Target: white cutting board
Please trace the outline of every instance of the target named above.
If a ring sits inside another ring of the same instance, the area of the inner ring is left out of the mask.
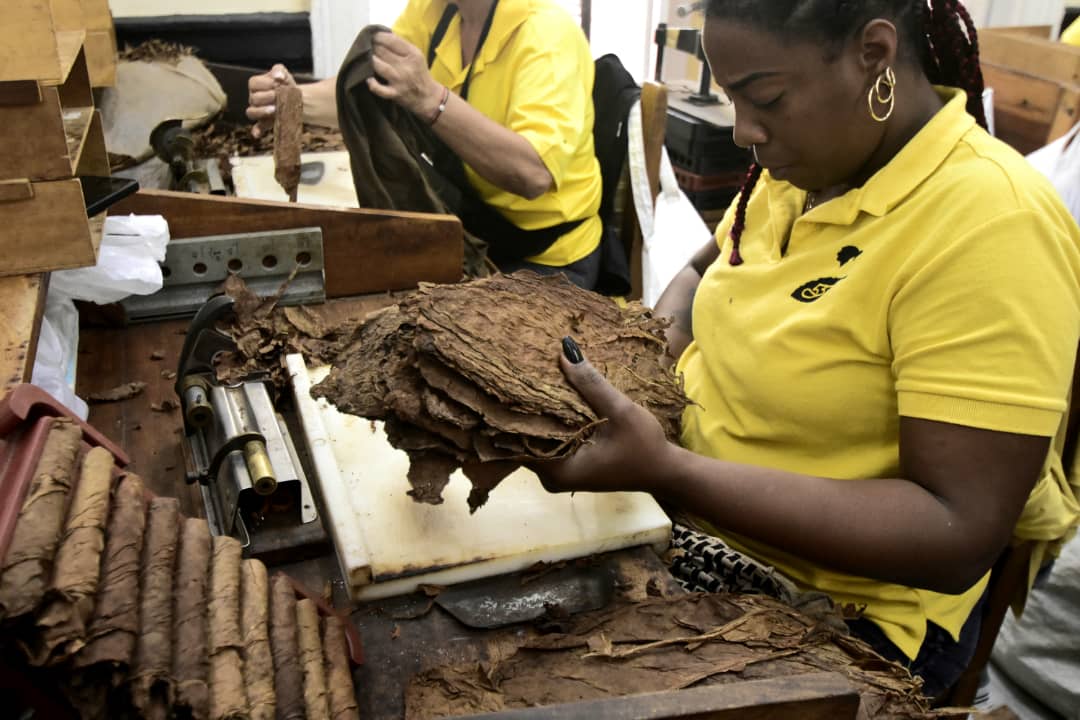
[[[359,207],[347,150],[301,154],[301,164],[322,163],[324,173],[317,184],[307,184],[302,177],[298,190],[297,203],[354,208]],[[230,159],[232,176],[237,197],[250,199],[288,202],[288,196],[275,179],[274,159],[272,155],[260,156],[234,157]]]
[[[342,571],[354,601],[369,600],[413,592],[422,584],[448,585],[524,569],[538,562],[554,562],[640,545],[651,545],[661,552],[670,543],[671,521],[652,497],[641,493],[605,493],[549,494],[532,472],[521,468],[502,482],[477,512],[470,516],[466,500],[472,486],[460,471],[453,474],[439,506],[420,504],[407,495],[408,455],[390,446],[380,423],[344,414],[322,399],[312,400],[309,388],[325,376],[329,368],[307,369],[300,355],[289,355],[287,361],[304,434],[311,452],[326,511],[323,517],[334,540]]]

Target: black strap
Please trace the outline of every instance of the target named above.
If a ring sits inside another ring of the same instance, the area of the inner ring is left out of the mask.
[[[484,24],[471,62],[468,68],[465,80],[459,96],[467,100],[476,58],[483,47],[490,32],[499,0],[494,0]],[[457,4],[448,4],[435,29],[428,50],[427,59],[429,70],[433,63],[437,50],[444,38],[450,23],[458,10]]]

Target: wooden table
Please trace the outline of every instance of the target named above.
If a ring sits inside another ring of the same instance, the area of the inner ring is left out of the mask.
[[[139,474],[153,493],[178,497],[185,515],[205,517],[198,491],[185,483],[179,439],[183,429],[179,410],[157,410],[166,399],[175,403],[174,374],[188,322],[171,321],[118,328],[83,328],[80,342],[78,392],[83,396],[139,380],[148,384],[143,394],[122,402],[92,405],[89,420],[130,454],[132,471]],[[391,720],[404,716],[404,690],[415,673],[441,665],[482,661],[515,630],[481,631],[468,628],[421,595],[411,595],[360,605],[350,614],[363,639],[366,661],[354,674],[361,716],[373,720]],[[523,718],[682,718],[784,718],[798,707],[799,717],[852,718],[859,701],[840,676],[826,674],[821,678],[746,683],[725,688],[701,688],[702,692],[676,693],[533,711]],[[618,591],[624,599],[645,599],[649,582],[677,592],[674,580],[651,548],[638,548],[610,554],[606,559],[616,571]],[[336,606],[348,606],[347,593],[331,548],[320,556],[271,569],[284,571],[318,594],[329,582]],[[333,300],[319,309],[329,322],[360,317],[394,300],[390,294]]]

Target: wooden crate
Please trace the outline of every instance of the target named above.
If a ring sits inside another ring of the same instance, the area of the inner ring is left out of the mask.
[[[102,30],[87,30],[86,39],[86,52],[91,84],[94,88],[111,87],[115,86],[118,60],[115,31],[111,28]]]
[[[66,68],[83,43],[84,30],[80,29],[67,31],[57,30],[50,0],[3,0],[2,16],[3,21],[0,25],[0,82],[15,81],[36,81],[56,83],[62,82]]]
[[[0,83],[0,180],[27,179],[33,181],[66,179],[74,176],[81,156],[87,144],[90,125],[94,114],[92,94],[85,53],[80,50],[66,69],[63,82],[56,84],[30,83]]]
[[[117,49],[113,21],[107,0],[51,0],[55,28],[59,31],[86,31],[85,49],[91,82],[94,88],[115,86],[117,58]]]
[[[0,277],[95,265],[102,237],[105,214],[87,220],[81,182],[77,179],[33,183],[26,181],[0,181],[0,226],[4,229],[0,236]]]
[[[1080,49],[1040,37],[1020,29],[1006,28],[980,31],[980,52],[986,85],[994,89],[995,124],[998,137],[1026,154],[1062,136],[1080,119]]]

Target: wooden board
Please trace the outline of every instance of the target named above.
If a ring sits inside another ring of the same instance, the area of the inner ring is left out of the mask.
[[[793,717],[802,720],[856,720],[861,697],[842,674],[823,672],[789,677],[760,680],[603,700],[491,713],[480,716],[460,716],[464,720],[557,720],[786,720]]]
[[[28,105],[0,105],[0,180],[27,178],[35,181],[67,179],[74,175],[78,157],[87,135],[93,114],[93,107],[62,108],[57,87],[41,87],[42,97],[41,102]]]
[[[1063,84],[1017,70],[983,62],[983,72],[987,86],[994,88],[995,122],[997,136],[1024,154],[1034,151],[1066,133],[1077,121],[1080,114],[1080,85]]]
[[[327,297],[342,297],[415,287],[420,281],[457,282],[462,278],[463,238],[460,221],[454,216],[359,209],[332,208],[310,205],[251,200],[144,189],[113,207],[113,214],[163,215],[169,224],[171,237],[177,239],[268,230],[320,227],[323,233]]]
[[[87,28],[83,9],[82,0],[51,0],[54,24],[57,31],[83,30]]]
[[[47,290],[47,275],[34,274],[0,278],[0,307],[5,308],[0,317],[0,394],[5,395],[17,384],[30,381]]]
[[[91,86],[95,88],[110,87],[115,86],[118,60],[115,32],[111,28],[102,30],[88,30],[86,37],[86,52]]]
[[[113,21],[108,0],[80,0],[86,29],[89,31],[102,30],[112,30],[113,26]]]
[[[0,203],[0,227],[5,229],[0,235],[0,276],[17,275],[29,273],[86,266],[95,264],[101,235],[95,236],[87,219],[80,182],[76,179],[31,184],[32,198]]]
[[[61,63],[50,4],[50,0],[3,0],[3,21],[0,25],[0,82],[9,81],[55,79],[61,79]]]
[[[1041,38],[1020,32],[1002,32],[994,30],[982,30],[979,34],[979,51],[982,62],[1019,71],[1037,77],[1065,84],[1080,84],[1080,48],[1049,40],[1045,35]]]
[[[76,167],[76,175],[81,176],[85,175],[106,176],[111,175],[103,127],[103,122],[100,111],[95,110],[92,114],[85,141],[80,151]]]

